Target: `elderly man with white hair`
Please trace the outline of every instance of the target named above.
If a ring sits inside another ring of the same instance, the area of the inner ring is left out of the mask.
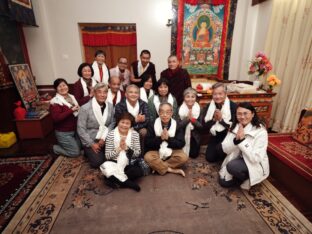
[[[182,149],[185,145],[184,134],[184,128],[178,127],[176,121],[172,118],[173,114],[173,108],[171,104],[167,103],[161,103],[159,109],[159,117],[154,122],[149,125],[147,135],[145,139],[146,155],[145,153],[144,159],[150,167],[161,175],[165,175],[167,172],[179,174],[185,176],[184,171],[180,167],[186,163],[188,159],[188,157]]]
[[[114,109],[111,103],[107,102],[107,98],[108,88],[104,83],[97,83],[94,87],[94,97],[87,103],[81,107],[78,116],[77,131],[81,141],[84,148],[85,155],[88,159],[91,167],[96,168],[100,166],[105,160],[104,153],[104,148],[106,136],[107,136],[109,131],[113,129],[115,125],[114,114]]]

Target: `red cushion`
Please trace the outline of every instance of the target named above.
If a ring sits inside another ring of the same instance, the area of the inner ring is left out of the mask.
[[[290,167],[295,171],[306,178],[310,181],[312,181],[312,149],[303,144],[296,141],[292,138],[292,134],[288,133],[287,134],[283,133],[278,133],[276,134],[269,134],[269,139],[268,152]]]
[[[304,144],[312,148],[312,109],[308,109],[300,121],[296,130],[293,134],[293,138],[300,143]]]

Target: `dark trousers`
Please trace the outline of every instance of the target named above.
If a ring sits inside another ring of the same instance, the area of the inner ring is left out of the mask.
[[[219,182],[222,187],[230,187],[234,186],[239,185],[247,179],[249,178],[249,173],[248,168],[243,158],[240,157],[229,162],[226,166],[228,172],[232,175],[233,175],[233,179],[229,181],[225,181],[224,179],[219,178]]]
[[[144,174],[142,170],[139,165],[127,165],[124,170],[126,175],[127,175],[128,179],[133,180],[134,180],[143,176]]]
[[[91,147],[84,147],[84,151],[85,155],[88,159],[89,163],[92,168],[99,168],[99,167],[103,162],[104,164],[105,159],[104,150],[104,146],[102,149],[99,153],[95,153]]]
[[[193,158],[197,158],[199,156],[200,146],[193,137],[191,137],[190,148],[189,157]]]
[[[223,141],[227,134],[227,130],[223,130],[225,131],[219,132],[218,131],[216,136],[211,135],[208,143],[205,156],[206,156],[206,160],[209,162],[215,162],[219,161],[224,160],[224,159],[226,155],[223,151],[221,145],[222,141]]]

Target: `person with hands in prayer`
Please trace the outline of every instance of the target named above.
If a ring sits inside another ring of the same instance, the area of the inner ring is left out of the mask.
[[[134,123],[134,118],[130,113],[125,112],[120,115],[117,120],[117,127],[108,134],[106,141],[105,153],[106,161],[99,167],[107,179],[106,184],[112,188],[125,187],[131,188],[137,191],[141,191],[139,185],[134,182],[134,180],[144,175],[148,174],[149,167],[140,156],[141,151],[140,148],[140,141],[139,134],[131,127]]]
[[[185,176],[184,171],[179,168],[186,163],[188,159],[188,155],[185,154],[182,149],[185,145],[184,134],[184,129],[177,126],[177,122],[172,118],[173,112],[173,106],[169,103],[162,103],[159,107],[159,117],[154,122],[150,123],[145,141],[145,153],[144,159],[150,167],[153,170],[157,172],[161,175],[165,175],[167,172],[172,173],[179,174]]]
[[[226,90],[224,84],[219,82],[220,83],[215,83],[212,87],[212,100],[202,112],[202,119],[203,131],[208,131],[210,135],[205,155],[208,162],[215,162],[220,161],[224,159],[221,155],[217,154],[216,147],[219,144],[223,141],[234,118],[235,117],[236,105],[234,102],[230,101],[226,94]]]
[[[222,187],[229,187],[239,185],[243,189],[249,190],[250,187],[261,182],[267,178],[269,174],[269,162],[267,154],[268,138],[267,130],[258,117],[255,108],[248,102],[238,103],[235,120],[224,140],[217,148],[218,153],[226,156],[222,164],[219,174],[219,182]]]
[[[192,88],[188,88],[183,92],[184,100],[182,104],[179,109],[179,116],[180,120],[178,123],[179,126],[185,129],[185,140],[186,144],[183,148],[183,151],[192,158],[198,157],[200,148],[200,132],[199,132],[202,127],[201,120],[201,112],[200,105],[196,102],[197,94],[196,90]]]

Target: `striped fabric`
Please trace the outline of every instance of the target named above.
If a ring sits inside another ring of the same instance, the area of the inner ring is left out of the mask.
[[[114,130],[110,131],[106,139],[105,152],[106,161],[107,160],[117,160],[118,155],[114,146]],[[140,140],[139,133],[135,131],[132,132],[131,140],[131,144],[130,148],[134,151],[132,158],[134,159],[139,157],[141,153],[140,144]]]

